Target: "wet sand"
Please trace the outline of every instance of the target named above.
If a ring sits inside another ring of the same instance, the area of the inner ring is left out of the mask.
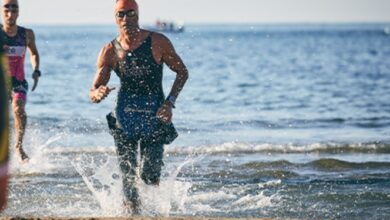
[[[26,219],[37,220],[63,220],[67,219],[74,220],[269,220],[272,218],[215,218],[187,217],[111,217],[113,218],[107,217],[99,217],[93,218],[95,217],[85,218],[63,218],[47,217],[43,218],[37,217],[32,218],[16,217],[2,217],[0,219],[9,220],[22,220]]]

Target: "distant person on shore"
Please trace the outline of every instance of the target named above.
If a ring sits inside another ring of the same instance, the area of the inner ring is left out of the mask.
[[[108,123],[116,145],[120,168],[123,175],[123,182],[125,198],[124,204],[126,209],[138,215],[140,209],[140,203],[135,185],[138,145],[140,146],[141,162],[141,179],[147,184],[158,185],[160,181],[161,170],[163,165],[163,145],[170,143],[177,137],[177,133],[171,121],[174,104],[188,77],[188,72],[186,67],[172,45],[168,38],[161,34],[139,28],[139,12],[137,3],[133,0],[116,0],[115,11],[116,22],[119,28],[119,35],[113,40],[102,48],[98,57],[96,74],[89,95],[92,102],[98,103],[108,96],[113,89],[107,86],[113,69],[120,79],[121,86],[118,93],[115,110],[107,116]],[[177,74],[169,95],[165,99],[162,87],[163,67],[164,63]]]
[[[4,47],[5,53],[8,59],[8,73],[12,80],[12,84],[10,94],[14,116],[16,137],[15,146],[16,153],[19,159],[23,162],[27,162],[29,158],[23,149],[23,139],[25,132],[27,121],[27,115],[25,111],[26,99],[27,101],[28,84],[25,78],[24,66],[25,54],[27,49],[30,51],[31,63],[33,70],[32,76],[34,83],[32,90],[33,92],[37,87],[39,78],[41,74],[39,70],[39,55],[36,46],[34,32],[30,29],[25,28],[17,25],[17,21],[19,14],[19,5],[17,0],[2,0],[2,16],[3,24],[1,27],[1,36],[4,43]]]

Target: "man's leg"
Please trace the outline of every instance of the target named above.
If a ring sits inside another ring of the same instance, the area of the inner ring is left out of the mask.
[[[16,152],[21,161],[28,161],[29,158],[27,154],[24,152],[23,147],[23,140],[25,132],[27,121],[27,115],[25,111],[25,109],[26,101],[22,99],[16,97],[13,101],[13,111],[14,115],[16,140],[15,146]]]
[[[124,134],[117,134],[118,135],[114,135],[115,144],[117,148],[118,159],[123,178],[123,190],[125,197],[125,208],[132,212],[134,214],[139,214],[140,210],[140,204],[138,191],[136,187],[136,180],[137,156],[138,142],[136,141],[128,140]]]
[[[143,181],[147,184],[152,185],[159,185],[162,167],[164,165],[163,160],[163,156],[164,148],[163,144],[157,143],[155,141],[151,140],[141,140],[140,144],[142,161],[142,170],[141,177]]]

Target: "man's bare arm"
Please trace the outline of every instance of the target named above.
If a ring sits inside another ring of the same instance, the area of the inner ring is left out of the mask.
[[[176,73],[176,77],[170,92],[168,96],[173,96],[175,100],[181,91],[188,78],[188,71],[186,67],[180,58],[175,51],[173,46],[169,40],[169,39],[162,35],[157,35],[157,45],[160,50],[161,54],[161,61],[167,64],[170,69]],[[164,123],[170,123],[172,120],[172,111],[173,103],[170,101],[165,101],[163,105],[159,109],[157,112],[157,117],[161,119]]]
[[[38,51],[36,46],[35,37],[33,30],[29,29],[26,30],[27,42],[27,46],[29,50],[30,54],[30,59],[33,70],[39,70],[40,58]]]
[[[39,72],[40,58],[36,45],[35,41],[35,37],[34,32],[30,29],[26,29],[26,33],[27,47],[30,53],[30,60],[32,67],[34,71],[32,75],[34,82],[32,89],[33,92],[36,88],[38,84],[39,78],[41,73]]]
[[[182,60],[176,52],[173,46],[167,37],[162,37],[161,41],[162,55],[162,61],[166,63],[169,68],[177,74],[171,90],[169,94],[171,96],[178,97],[178,96],[180,92],[183,88],[189,76],[188,71],[185,65]]]
[[[91,90],[90,89],[89,96],[90,98],[93,103],[98,103],[102,100],[108,96],[108,94],[115,88],[110,88],[106,86],[109,81],[114,59],[115,59],[114,54],[110,45],[106,45],[100,52],[98,58],[97,65],[97,69]]]

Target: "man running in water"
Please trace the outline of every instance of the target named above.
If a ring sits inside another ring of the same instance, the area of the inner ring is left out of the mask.
[[[16,141],[15,145],[16,153],[21,161],[24,162],[28,161],[29,157],[23,150],[23,137],[24,137],[27,120],[25,109],[28,87],[25,77],[24,64],[26,49],[28,49],[30,53],[32,67],[34,71],[31,77],[35,80],[32,89],[33,92],[36,88],[40,76],[39,65],[39,55],[36,46],[34,32],[30,29],[25,28],[17,25],[17,20],[19,13],[19,5],[17,0],[2,0],[2,18],[3,22],[1,36],[4,42],[4,48],[8,61],[9,74],[12,80],[11,96],[15,125]]]
[[[146,184],[159,185],[161,170],[163,163],[163,145],[168,144],[176,138],[177,134],[171,122],[174,104],[188,77],[188,72],[185,65],[177,54],[168,38],[161,34],[139,28],[139,12],[137,3],[133,0],[116,0],[115,11],[116,22],[119,28],[119,36],[103,47],[98,57],[97,70],[89,95],[92,102],[97,103],[103,100],[114,89],[107,86],[113,69],[120,79],[121,86],[118,92],[115,110],[112,115],[108,115],[109,126],[114,138],[119,160],[120,168],[123,174],[123,182],[125,198],[125,208],[136,215],[140,210],[137,190],[134,185],[136,174],[138,143],[140,147],[141,159],[141,178]],[[162,87],[163,65],[164,63],[177,74],[169,95],[165,99]]]

